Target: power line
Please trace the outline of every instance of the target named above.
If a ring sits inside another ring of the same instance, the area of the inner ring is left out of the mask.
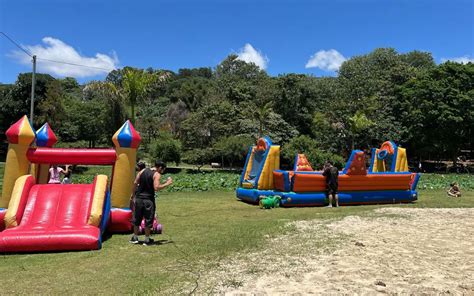
[[[106,68],[91,66],[74,63],[64,61],[60,61],[42,58],[38,57],[37,59],[39,60],[51,62],[56,63],[69,65],[81,67],[96,69],[107,71],[111,71],[115,69],[116,68]],[[5,33],[0,31],[0,33],[4,36],[17,47],[29,56],[33,58],[33,54],[29,51],[20,45],[11,38]]]
[[[26,49],[21,46],[11,38],[5,33],[0,31],[0,35],[1,34],[4,36],[17,47],[28,55],[28,56],[33,57],[33,55]]]
[[[39,58],[38,56],[38,60],[40,60],[52,62],[57,63],[70,65],[82,67],[97,69],[109,71],[114,70],[114,68],[104,68],[92,66],[83,65],[79,64],[62,61],[58,61],[49,59]]]
[[[34,108],[35,87],[35,83],[36,79],[35,80],[36,66],[37,56],[32,54],[31,52],[20,45],[6,34],[6,33],[0,31],[0,33],[18,48],[30,57],[32,58],[33,67],[32,76],[31,101],[30,99],[30,120],[33,124]],[[49,59],[37,58],[40,60],[52,62],[57,63],[83,67],[108,71],[115,70],[113,69],[109,69],[98,67],[84,65],[73,63],[62,61],[51,60]]]

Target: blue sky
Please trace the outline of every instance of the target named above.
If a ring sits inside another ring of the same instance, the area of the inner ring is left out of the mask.
[[[290,72],[301,73],[311,73],[317,76],[333,75],[342,61],[353,56],[367,53],[378,47],[393,47],[400,52],[419,50],[431,52],[438,63],[445,59],[474,60],[474,1],[357,0],[307,1],[300,0],[274,1],[245,0],[241,1],[132,1],[52,0],[46,1],[0,0],[0,31],[4,32],[35,53],[40,57],[106,68],[129,66],[170,69],[175,71],[181,68],[209,66],[214,67],[230,53],[241,54],[242,59],[253,61],[265,68],[271,76]],[[0,35],[0,83],[13,83],[19,73],[30,71],[29,58],[15,51],[16,47]],[[48,72],[57,77],[68,75],[77,77],[81,82],[105,77],[104,70],[81,68],[42,61],[38,64],[39,72]]]

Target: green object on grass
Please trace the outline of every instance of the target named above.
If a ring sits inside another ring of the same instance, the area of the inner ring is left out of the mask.
[[[280,202],[281,198],[280,196],[268,196],[266,197],[261,197],[259,203],[260,208],[270,209],[271,208],[276,208],[280,206]]]

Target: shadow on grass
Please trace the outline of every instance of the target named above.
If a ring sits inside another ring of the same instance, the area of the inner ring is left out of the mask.
[[[150,244],[146,246],[157,246],[170,244],[174,244],[174,241],[165,239],[160,239],[162,240],[155,240]],[[139,240],[138,243],[134,244],[137,245],[142,246],[144,242],[143,240]]]

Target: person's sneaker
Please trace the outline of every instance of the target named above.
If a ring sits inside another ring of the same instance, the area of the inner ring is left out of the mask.
[[[139,242],[138,237],[134,235],[133,235],[129,241],[129,243],[134,244],[138,244]]]
[[[330,205],[326,206],[328,208],[332,208],[333,207],[331,203]]]
[[[144,246],[149,246],[154,244],[154,240],[150,238],[147,239],[146,237],[143,243]]]

